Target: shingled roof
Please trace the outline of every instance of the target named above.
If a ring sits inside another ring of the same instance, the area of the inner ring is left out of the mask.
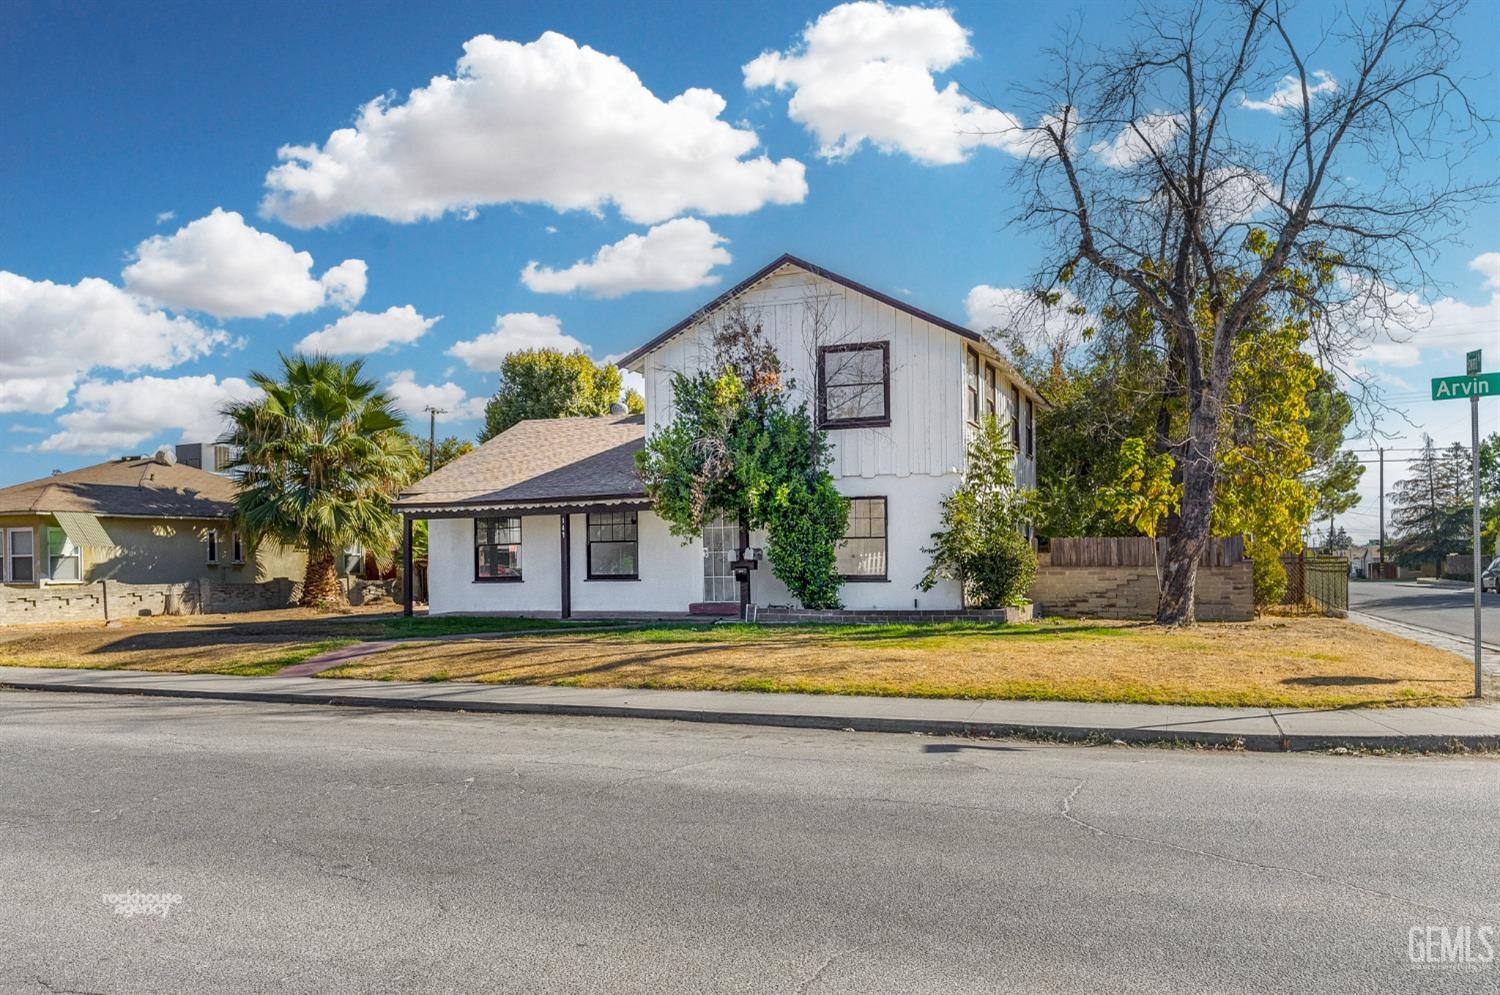
[[[223,519],[232,513],[236,487],[230,479],[179,463],[167,465],[150,458],[126,458],[90,466],[0,489],[0,514],[47,514],[73,512],[109,517]]]
[[[524,420],[476,449],[404,489],[396,506],[404,512],[451,507],[501,508],[512,505],[575,505],[598,501],[645,500],[645,488],[635,469],[635,453],[644,446],[645,427],[643,415],[611,415],[607,416]]]

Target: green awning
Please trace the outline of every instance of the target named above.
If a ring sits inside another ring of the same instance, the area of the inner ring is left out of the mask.
[[[74,545],[78,547],[112,547],[116,545],[110,538],[95,515],[76,512],[54,512],[53,516]]]

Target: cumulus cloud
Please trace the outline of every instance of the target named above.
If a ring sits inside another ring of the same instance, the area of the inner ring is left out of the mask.
[[[519,312],[497,316],[493,330],[470,340],[457,341],[446,353],[461,360],[470,368],[490,372],[498,370],[502,359],[511,352],[528,349],[555,349],[567,352],[587,349],[580,341],[564,333],[558,317],[527,312]]]
[[[1297,75],[1286,75],[1280,80],[1270,96],[1264,100],[1255,100],[1246,96],[1242,98],[1240,106],[1246,109],[1266,111],[1276,114],[1290,108],[1299,108],[1303,106],[1302,82]],[[1332,74],[1324,70],[1315,70],[1308,81],[1308,96],[1339,91],[1339,86]]]
[[[168,210],[159,212],[155,215],[155,224],[160,225],[173,220],[176,218],[176,212],[172,210]]]
[[[881,2],[856,2],[835,6],[806,27],[797,46],[784,52],[766,52],[742,67],[746,88],[774,87],[778,91],[791,90],[787,113],[816,137],[824,158],[841,159],[859,150],[867,142],[885,152],[901,152],[920,162],[933,165],[961,162],[977,147],[997,147],[1017,155],[1028,155],[1032,142],[1014,115],[986,106],[963,94],[955,81],[939,87],[932,74],[946,70],[973,54],[966,31],[947,8],[894,5]]]
[[[581,261],[565,269],[551,269],[529,261],[520,278],[527,288],[540,293],[567,293],[580,290],[599,298],[614,298],[637,291],[678,291],[716,284],[720,277],[711,273],[713,267],[730,263],[733,257],[721,246],[727,241],[712,231],[709,225],[700,219],[679,218],[651,228],[644,234],[632,234],[597,251],[592,260]]]
[[[468,40],[454,76],[441,76],[410,92],[402,104],[381,96],[362,107],[353,126],[334,131],[322,145],[285,146],[277,152],[282,162],[268,173],[261,213],[299,227],[321,226],[348,215],[371,215],[403,223],[508,202],[544,203],[558,210],[598,210],[613,202],[630,221],[650,224],[684,213],[742,214],[770,203],[799,203],[807,195],[803,164],[791,159],[747,158],[760,144],[755,133],[720,119],[726,101],[711,89],[693,88],[663,102],[622,61],[550,31],[528,45],[483,35]]]
[[[203,355],[226,340],[222,331],[206,329],[186,318],[154,310],[105,280],[88,277],[73,285],[32,280],[8,271],[0,271],[0,412],[51,412],[63,406],[77,381],[93,368],[110,368],[127,372],[143,369],[164,369]]]
[[[126,450],[145,452],[145,443],[162,439],[167,433],[178,430],[180,441],[212,441],[218,439],[228,427],[219,411],[225,404],[259,397],[259,390],[243,379],[231,377],[219,380],[213,375],[170,377],[147,376],[119,381],[88,380],[78,386],[74,399],[77,407],[57,418],[60,430],[38,443],[35,448],[44,451],[117,455]]]
[[[1097,326],[1097,319],[1085,310],[1076,296],[1067,289],[1060,290],[1058,302],[1047,307],[1032,292],[1017,288],[998,287],[981,284],[972,288],[964,299],[969,328],[983,332],[992,331],[1012,346],[1033,353],[1067,352],[1081,343],[1085,330]]]
[[[170,236],[153,236],[137,245],[134,260],[121,274],[128,290],[177,311],[201,311],[219,318],[285,316],[316,310],[328,302],[351,308],[364,295],[366,283],[365,262],[357,259],[346,260],[317,279],[312,276],[313,258],[308,252],[296,250],[278,238],[247,225],[239,213],[216,208],[211,214],[187,224]]]
[[[397,307],[393,306],[382,313],[356,312],[343,316],[333,323],[302,338],[295,347],[298,351],[323,353],[331,355],[372,353],[394,345],[413,343],[443,316],[425,318],[409,305]]]
[[[436,419],[438,423],[471,420],[483,417],[486,399],[482,397],[469,397],[463,388],[449,381],[439,384],[421,384],[416,382],[416,373],[411,370],[401,370],[389,376],[387,388],[401,412],[413,419],[426,419],[428,407],[440,409]]]
[[[1483,288],[1500,291],[1500,252],[1486,252],[1476,257],[1469,262],[1468,266],[1485,277]]]
[[[1090,149],[1104,165],[1116,168],[1125,168],[1135,165],[1167,149],[1185,122],[1184,115],[1168,113],[1147,115],[1125,127],[1111,141],[1094,144]]]

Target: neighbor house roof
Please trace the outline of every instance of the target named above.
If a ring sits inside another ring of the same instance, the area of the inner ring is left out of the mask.
[[[109,517],[221,519],[232,515],[236,485],[228,478],[182,464],[165,464],[148,457],[131,457],[93,465],[0,489],[0,514],[42,514],[73,513]]]
[[[950,332],[980,347],[1004,368],[1006,374],[1039,402],[1047,403],[1014,367],[983,334],[936,315],[837,273],[786,252],[748,277],[728,289],[645,344],[624,356],[616,365],[638,371],[640,360],[666,342],[786,266],[795,267],[887,305],[920,320]]]
[[[404,489],[396,507],[409,512],[448,507],[495,509],[644,501],[646,490],[635,469],[635,455],[644,445],[645,428],[643,415],[612,415],[608,416],[526,420]]]

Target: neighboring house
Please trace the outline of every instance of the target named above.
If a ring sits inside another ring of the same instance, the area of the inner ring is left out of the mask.
[[[405,490],[397,506],[410,518],[429,519],[428,581],[430,610],[435,613],[607,614],[736,613],[741,593],[730,564],[741,555],[741,538],[735,523],[712,524],[701,537],[683,543],[652,510],[633,462],[647,435],[673,419],[672,373],[699,370],[712,360],[712,329],[733,309],[761,326],[795,388],[794,401],[806,400],[832,443],[831,476],[851,503],[848,532],[837,561],[847,580],[840,597],[850,609],[958,609],[962,604],[957,584],[945,583],[925,594],[915,588],[930,559],[921,551],[939,525],[940,501],[959,484],[970,429],[990,413],[1009,423],[1018,452],[1016,479],[1023,487],[1035,484],[1035,413],[1042,400],[982,335],[792,256],[783,256],[619,361],[645,378],[646,414],[525,421]],[[751,574],[749,600],[758,607],[795,603],[763,559]],[[765,547],[764,535],[751,534],[749,549]]]
[[[137,584],[179,583],[204,578],[221,583],[250,583],[285,578],[301,581],[305,555],[270,543],[253,549],[230,525],[235,489],[230,478],[180,463],[165,453],[154,457],[127,457],[0,489],[0,581],[9,586],[42,586],[91,583],[106,580]]]

